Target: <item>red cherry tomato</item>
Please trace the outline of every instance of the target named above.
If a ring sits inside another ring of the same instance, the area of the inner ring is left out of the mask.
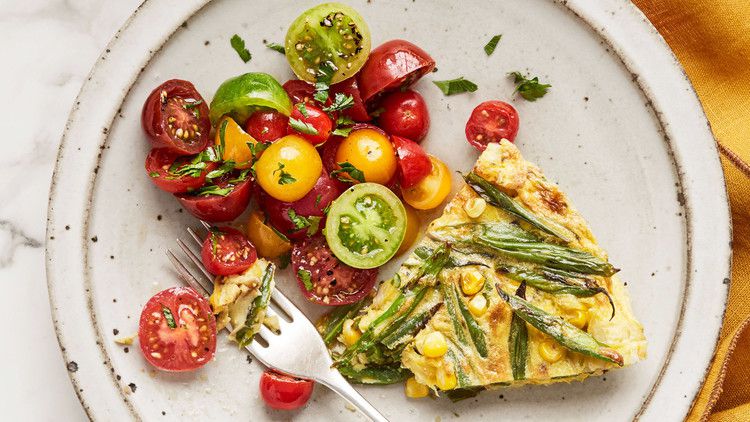
[[[238,230],[228,227],[212,228],[204,241],[201,252],[202,261],[206,269],[212,274],[220,276],[224,276],[242,273],[253,265],[257,259],[257,254],[254,245]]]
[[[322,230],[325,226],[325,210],[331,202],[337,198],[342,191],[342,187],[329,177],[328,173],[324,171],[310,192],[298,201],[292,202],[285,202],[275,199],[260,189],[258,193],[258,201],[261,208],[268,217],[270,223],[283,234],[292,239],[303,239],[308,233],[309,227],[299,228],[292,219],[292,215],[302,217],[312,224],[316,224],[316,218],[310,219],[310,217],[319,217],[318,230]],[[297,219],[299,225],[303,225],[304,220]]]
[[[387,95],[380,104],[382,111],[378,118],[378,122],[381,128],[391,135],[401,136],[417,142],[421,141],[426,135],[428,131],[430,123],[429,113],[425,102],[423,98],[418,92],[411,90],[399,91]]]
[[[309,399],[313,391],[314,385],[313,381],[298,378],[283,374],[270,370],[266,370],[262,375],[260,381],[260,386],[261,395],[266,404],[274,409],[287,410],[291,410],[299,408],[305,405]]]
[[[353,103],[352,107],[342,110],[341,114],[348,117],[357,122],[365,122],[371,119],[364,104],[360,95],[356,78],[352,77],[331,86],[329,93],[330,98],[335,98],[336,93],[340,93],[353,98]]]
[[[175,195],[185,209],[198,218],[208,222],[220,222],[231,221],[240,215],[247,207],[249,203],[252,191],[253,184],[250,179],[234,183],[231,182],[233,175],[214,182],[220,189],[232,188],[226,195],[199,195],[188,193]]]
[[[146,159],[145,166],[147,173],[151,182],[159,188],[167,192],[174,193],[182,193],[199,188],[204,184],[207,173],[215,169],[219,164],[212,162],[206,163],[206,167],[197,174],[192,173],[181,175],[180,170],[184,170],[184,166],[190,163],[192,157],[176,155],[165,148],[152,149]]]
[[[256,140],[260,142],[273,142],[287,134],[288,117],[276,111],[270,110],[262,110],[254,113],[249,117],[245,124],[245,131],[249,134]]]
[[[138,333],[141,350],[146,360],[157,368],[168,371],[187,371],[197,369],[213,359],[216,347],[216,322],[207,299],[191,288],[183,287],[172,287],[156,294],[147,302],[141,313]]]
[[[425,151],[416,143],[408,139],[398,136],[392,136],[391,139],[396,149],[396,153],[398,158],[398,173],[400,186],[407,189],[413,187],[429,175],[432,169],[432,163]]]
[[[308,104],[298,103],[294,105],[289,121],[288,134],[297,134],[305,139],[315,146],[321,145],[327,141],[331,133],[333,127],[333,123],[330,117],[320,108]],[[314,133],[312,133],[294,127],[292,118]]]
[[[208,144],[211,127],[208,114],[208,105],[189,81],[173,79],[165,82],[152,91],[144,104],[142,112],[142,126],[154,148],[167,148],[178,155],[191,155],[202,151]]]
[[[500,142],[501,139],[506,139],[513,142],[517,134],[519,126],[519,117],[517,112],[514,107],[505,102],[499,101],[487,101],[478,105],[472,112],[465,129],[466,138],[470,144],[480,151],[484,151],[489,142]]]
[[[283,86],[293,104],[303,103],[315,106],[319,106],[319,103],[316,102],[313,97],[315,92],[315,89],[313,85],[307,82],[300,80],[290,80],[283,84]]]
[[[434,69],[435,61],[422,49],[407,41],[398,39],[386,42],[371,51],[368,60],[358,74],[358,81],[361,98],[368,106],[381,95],[386,92],[395,90],[399,88],[411,86],[424,75]]]
[[[329,248],[324,237],[319,234],[294,244],[291,257],[294,273],[304,296],[312,302],[324,305],[341,305],[353,303],[360,300],[372,290],[378,273],[378,268],[365,270],[353,268],[339,261]],[[306,274],[310,276],[306,282],[307,276],[301,274]]]

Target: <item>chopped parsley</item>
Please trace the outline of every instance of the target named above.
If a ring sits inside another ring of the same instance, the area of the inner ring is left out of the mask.
[[[278,163],[278,168],[271,173],[275,175],[278,171],[279,175],[278,185],[283,185],[293,183],[297,180],[289,173],[284,170],[285,166],[283,163]]]
[[[245,42],[238,34],[234,34],[230,40],[230,44],[232,48],[236,51],[240,58],[246,63],[250,61],[252,57],[251,53],[245,48]]]
[[[320,202],[322,198],[322,196],[323,195],[319,194],[317,196],[316,194],[315,205],[317,207],[319,207]]]
[[[500,35],[496,35],[492,37],[490,41],[484,46],[484,50],[487,56],[488,56],[492,55],[496,48],[502,36],[501,33]]]
[[[313,290],[313,286],[311,278],[312,275],[310,271],[302,269],[298,269],[297,275],[302,282],[305,288],[308,292]]]
[[[306,104],[302,102],[303,103],[298,103],[296,106],[297,108],[300,112],[305,118],[309,117],[309,114],[306,107]]]
[[[218,168],[209,172],[206,176],[207,179],[215,179],[225,175],[235,169],[235,165],[234,161],[226,161]]]
[[[310,221],[305,217],[297,214],[294,209],[290,208],[287,213],[296,230],[300,230],[306,228],[310,226]]]
[[[326,61],[321,63],[318,69],[318,73],[316,79],[314,99],[322,104],[323,104],[328,100],[329,94],[329,90],[333,75],[338,69],[331,61]]]
[[[509,73],[514,79],[516,86],[514,93],[517,92],[525,99],[532,102],[544,96],[552,85],[539,83],[538,76],[531,79],[526,77],[518,71]]]
[[[289,118],[289,126],[293,128],[296,131],[303,134],[314,135],[318,135],[318,131],[315,127],[310,124],[294,118]]]
[[[269,43],[265,46],[270,49],[278,52],[282,54],[285,54],[285,48],[283,45],[276,43]]]
[[[323,108],[323,112],[324,111],[328,113],[336,111],[340,111],[352,107],[354,104],[354,99],[352,95],[346,95],[342,93],[336,93],[334,99],[333,103],[329,106]]]
[[[173,315],[170,309],[166,307],[166,306],[162,304],[162,312],[164,316],[168,326],[172,329],[176,328],[176,323]]]
[[[150,172],[149,175],[150,177],[155,178],[160,176],[161,175],[157,172]]]
[[[203,100],[198,100],[196,101],[184,104],[183,107],[185,110],[189,110],[193,109],[203,103]]]
[[[353,179],[364,184],[365,180],[364,173],[349,162],[338,162],[340,169],[332,171],[330,175],[333,177],[335,176],[338,180],[349,183],[353,181],[345,177],[339,176],[339,174],[346,173]]]
[[[339,116],[335,123],[335,129],[332,133],[332,135],[336,136],[347,137],[354,127],[349,126],[354,124],[354,122],[350,117],[346,116]]]
[[[194,194],[197,196],[209,196],[213,195],[218,196],[226,196],[230,194],[233,190],[234,186],[221,187],[217,185],[210,185],[199,188]]]
[[[468,92],[474,92],[479,88],[476,84],[462,77],[450,80],[436,81],[432,81],[444,94],[448,96]]]

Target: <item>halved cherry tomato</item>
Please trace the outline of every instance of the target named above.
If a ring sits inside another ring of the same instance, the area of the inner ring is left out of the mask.
[[[391,138],[396,149],[398,160],[400,186],[407,189],[414,186],[428,176],[432,169],[432,164],[430,159],[426,152],[416,143],[408,139],[398,136],[392,136]]]
[[[291,245],[289,241],[279,236],[266,222],[266,217],[262,211],[257,210],[251,213],[247,225],[247,234],[249,239],[255,246],[259,255],[266,258],[271,259],[276,258],[287,252],[291,249]]]
[[[263,192],[259,192],[258,201],[260,206],[269,217],[269,222],[279,231],[291,239],[301,239],[310,233],[311,228],[316,233],[325,227],[325,210],[333,200],[337,198],[341,192],[340,186],[325,172],[321,172],[320,176],[313,188],[302,198],[293,202],[286,202],[280,201]]]
[[[263,153],[255,166],[258,183],[265,192],[280,201],[293,202],[303,198],[313,188],[320,176],[322,169],[322,162],[316,149],[305,139],[295,135],[288,135],[269,146]]]
[[[257,111],[250,116],[245,123],[245,131],[259,142],[273,142],[287,134],[288,117],[276,111],[266,110]]]
[[[298,378],[283,374],[270,370],[266,370],[262,375],[260,379],[260,386],[261,396],[268,406],[275,409],[286,410],[291,410],[299,408],[305,405],[309,399],[313,391],[314,385],[313,381]]]
[[[418,213],[411,207],[406,205],[404,206],[406,213],[406,229],[403,241],[395,255],[398,256],[408,251],[415,242],[420,233],[421,223]]]
[[[310,105],[316,106],[320,105],[313,98],[315,91],[314,85],[305,81],[297,79],[289,80],[283,84],[283,88],[287,93],[289,97],[294,104],[303,103]]]
[[[221,84],[214,95],[210,105],[210,119],[213,124],[217,123],[223,115],[227,115],[239,122],[244,122],[257,110],[272,109],[288,116],[291,112],[292,103],[283,88],[274,77],[265,73],[257,72],[255,73],[248,73],[228,79]]]
[[[216,322],[207,299],[190,287],[172,287],[156,294],[147,302],[141,313],[138,332],[140,347],[146,360],[159,369],[167,371],[187,371],[197,369],[213,359],[216,347]]]
[[[426,103],[423,98],[418,92],[411,90],[399,91],[387,95],[380,104],[382,111],[378,117],[378,123],[388,134],[400,136],[419,142],[425,137],[429,129],[430,121],[429,114]]]
[[[356,78],[352,77],[339,83],[335,84],[330,87],[329,98],[335,98],[336,93],[340,93],[353,98],[353,105],[350,107],[340,112],[341,115],[347,116],[356,122],[365,122],[371,119],[364,104],[360,95]]]
[[[352,131],[341,143],[336,154],[336,163],[349,163],[364,174],[364,181],[382,184],[388,183],[396,173],[397,167],[395,152],[391,143],[383,133],[373,129],[365,128]],[[342,172],[341,176],[352,176]]]
[[[253,265],[257,259],[257,254],[254,245],[239,231],[230,227],[224,227],[218,228],[212,227],[203,243],[201,254],[202,261],[206,270],[215,275],[223,276],[242,273]]]
[[[384,43],[372,50],[366,63],[357,75],[360,93],[364,103],[369,106],[381,95],[390,91],[411,86],[424,75],[434,69],[435,61],[421,48],[405,40],[396,39]]]
[[[231,161],[235,163],[236,168],[248,168],[252,165],[253,155],[252,151],[248,145],[249,144],[255,145],[259,142],[249,134],[245,132],[239,124],[230,117],[224,116],[220,121],[217,127],[215,138],[215,145],[224,145],[223,150],[222,157],[224,161]]]
[[[207,173],[215,169],[219,165],[214,162],[207,162],[201,165],[202,169],[197,166],[190,166],[192,157],[188,156],[179,156],[164,148],[151,149],[151,151],[146,158],[145,167],[150,179],[154,185],[167,192],[174,193],[182,193],[199,188],[205,183]]]
[[[152,91],[144,104],[142,112],[142,126],[149,138],[154,148],[166,148],[177,154],[184,155],[191,155],[200,152],[207,146],[211,127],[209,119],[209,110],[205,101],[190,82],[182,80],[173,79],[165,82]]]
[[[318,107],[303,103],[296,103],[291,114],[289,121],[288,133],[298,135],[306,139],[315,146],[321,145],[327,141],[331,133],[333,123],[330,117]]]
[[[432,169],[429,175],[414,186],[410,188],[402,188],[402,195],[405,202],[418,210],[427,210],[432,209],[440,205],[446,198],[450,192],[451,188],[451,177],[449,169],[441,160],[436,157],[429,155],[432,165]]]
[[[304,296],[312,302],[324,305],[340,305],[352,303],[360,300],[372,290],[378,274],[378,268],[363,270],[353,268],[339,261],[328,247],[325,238],[321,235],[316,235],[294,244],[291,258],[294,273]]]
[[[513,142],[517,134],[519,126],[519,117],[517,112],[513,106],[505,102],[499,101],[485,101],[477,106],[472,112],[470,117],[467,122],[465,130],[466,138],[470,144],[480,151],[484,151],[489,142],[499,142],[503,139]]]
[[[179,194],[175,195],[184,208],[198,218],[208,222],[221,222],[230,221],[242,214],[249,204],[253,184],[251,179],[237,180],[237,174],[231,174],[214,181],[215,185],[204,187],[191,193]],[[205,188],[214,188],[203,192]],[[209,193],[213,191],[220,194]]]

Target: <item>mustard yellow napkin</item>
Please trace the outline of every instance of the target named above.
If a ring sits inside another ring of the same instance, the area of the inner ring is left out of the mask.
[[[750,329],[746,328],[750,325],[750,164],[750,53],[750,0],[633,0],[660,32],[684,67],[698,94],[710,122],[720,150],[731,203],[734,233],[733,249],[734,255],[729,302],[719,344],[706,381],[687,418],[688,421],[750,421]],[[703,368],[695,368],[699,373]]]

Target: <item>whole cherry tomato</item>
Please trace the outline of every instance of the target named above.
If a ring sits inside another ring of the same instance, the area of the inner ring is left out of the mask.
[[[432,164],[430,159],[426,152],[416,143],[408,139],[398,136],[392,136],[391,138],[396,150],[396,154],[398,158],[398,171],[400,186],[407,189],[414,186],[428,176],[431,172],[432,168]]]
[[[294,107],[291,115],[289,119],[288,133],[300,136],[307,140],[315,146],[321,145],[327,141],[331,133],[333,127],[333,123],[330,117],[321,109],[315,106],[303,103],[297,103]]]
[[[245,123],[245,131],[249,134],[256,140],[260,142],[273,142],[287,134],[288,117],[277,111],[271,110],[261,110],[252,114]]]
[[[418,92],[411,90],[392,92],[384,97],[380,104],[382,111],[378,118],[378,122],[381,128],[391,135],[395,135],[404,137],[414,141],[419,142],[425,137],[429,129],[430,123],[430,118],[426,103],[423,98]]]
[[[367,62],[358,74],[359,89],[363,102],[369,106],[381,95],[387,92],[410,86],[435,67],[435,62],[430,55],[416,45],[404,40],[396,39],[384,43],[372,50]]]
[[[503,139],[513,142],[517,134],[519,126],[519,117],[517,112],[514,107],[505,102],[499,101],[485,101],[477,106],[472,112],[470,117],[467,122],[465,130],[466,138],[470,144],[480,151],[484,151],[488,143],[493,142],[499,142]]]
[[[336,154],[337,167],[340,167],[338,163],[347,163],[363,173],[363,181],[384,184],[389,182],[395,174],[397,169],[397,163],[394,149],[387,136],[380,131],[367,128],[353,130],[340,144]],[[358,179],[349,172],[343,171],[339,176],[348,177],[353,180]]]
[[[266,370],[261,376],[259,388],[261,392],[261,396],[267,405],[275,409],[286,410],[291,410],[299,408],[305,405],[311,396],[314,386],[314,382],[309,380],[302,379],[279,373],[271,370]]]
[[[263,153],[255,165],[257,181],[261,188],[267,193],[278,200],[286,202],[294,202],[307,195],[319,179],[322,168],[322,163],[318,152],[307,140],[296,135],[288,135],[283,138],[271,144]]]

